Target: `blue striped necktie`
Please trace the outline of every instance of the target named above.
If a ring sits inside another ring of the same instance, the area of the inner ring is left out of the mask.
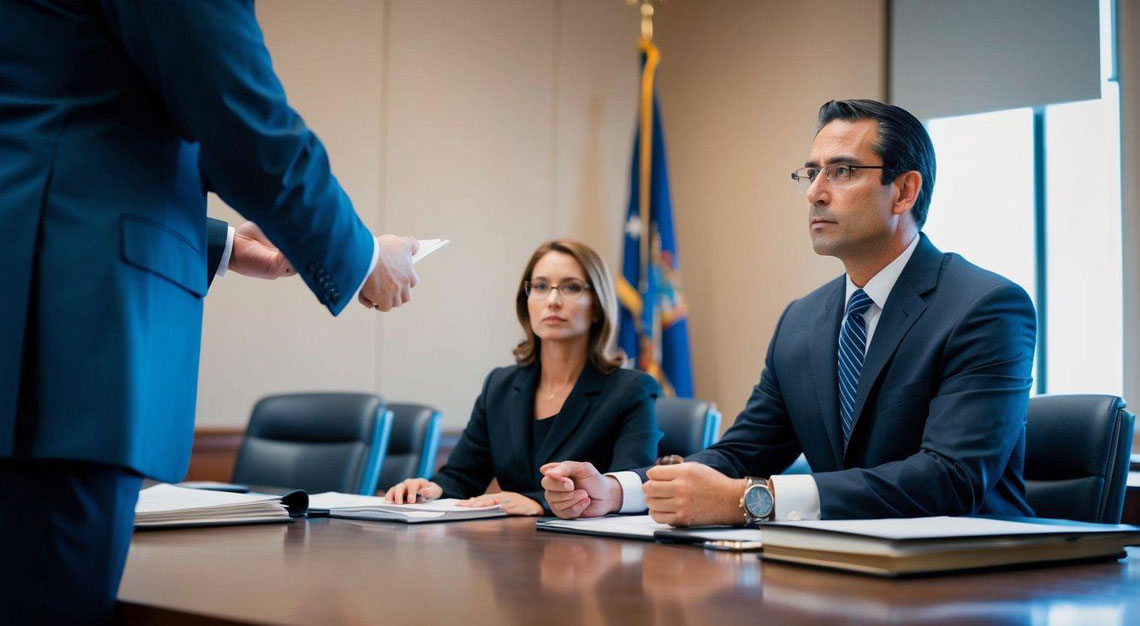
[[[866,350],[866,327],[864,315],[873,302],[861,288],[853,293],[848,302],[839,338],[838,365],[842,421],[845,447],[850,437],[855,419],[854,410],[860,375]]]

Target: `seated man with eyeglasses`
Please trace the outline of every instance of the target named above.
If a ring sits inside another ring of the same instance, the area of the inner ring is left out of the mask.
[[[922,232],[936,176],[932,142],[920,121],[901,108],[867,100],[830,101],[820,108],[818,130],[806,165],[791,176],[807,199],[809,232],[815,253],[840,258],[846,273],[786,307],[769,345],[763,372],[744,410],[720,442],[680,463],[605,475],[587,463],[559,463],[542,467],[547,500],[555,514],[567,518],[649,510],[655,520],[675,525],[736,524],[775,519],[831,519],[983,514],[1032,516],[1023,478],[1026,415],[1036,334],[1034,307],[1025,291],[1005,278],[971,264],[957,254],[940,252]],[[813,474],[779,476],[802,451],[813,469]]]

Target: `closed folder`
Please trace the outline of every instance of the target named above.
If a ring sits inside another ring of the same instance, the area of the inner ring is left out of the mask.
[[[904,519],[835,520],[765,523],[761,525],[764,541],[762,559],[889,577],[899,577],[950,573],[1009,567],[1115,560],[1126,557],[1125,546],[1140,545],[1140,526],[1110,525],[1030,518],[962,517],[928,517]]]

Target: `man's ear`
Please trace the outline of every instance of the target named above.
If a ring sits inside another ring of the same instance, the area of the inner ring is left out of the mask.
[[[922,175],[917,171],[912,170],[903,173],[898,176],[893,183],[897,191],[892,209],[895,215],[900,215],[912,209],[921,194],[922,182]]]

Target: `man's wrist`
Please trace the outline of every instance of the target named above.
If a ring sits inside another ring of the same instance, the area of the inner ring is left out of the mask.
[[[741,519],[746,523],[749,517],[744,505],[745,494],[751,482],[746,478],[732,480],[733,488],[731,493],[734,494],[733,503],[733,512],[736,517],[731,523],[736,524],[741,523]]]
[[[624,491],[619,480],[610,475],[605,475],[611,497],[609,500],[611,503],[608,513],[619,513],[622,508],[624,500]]]

